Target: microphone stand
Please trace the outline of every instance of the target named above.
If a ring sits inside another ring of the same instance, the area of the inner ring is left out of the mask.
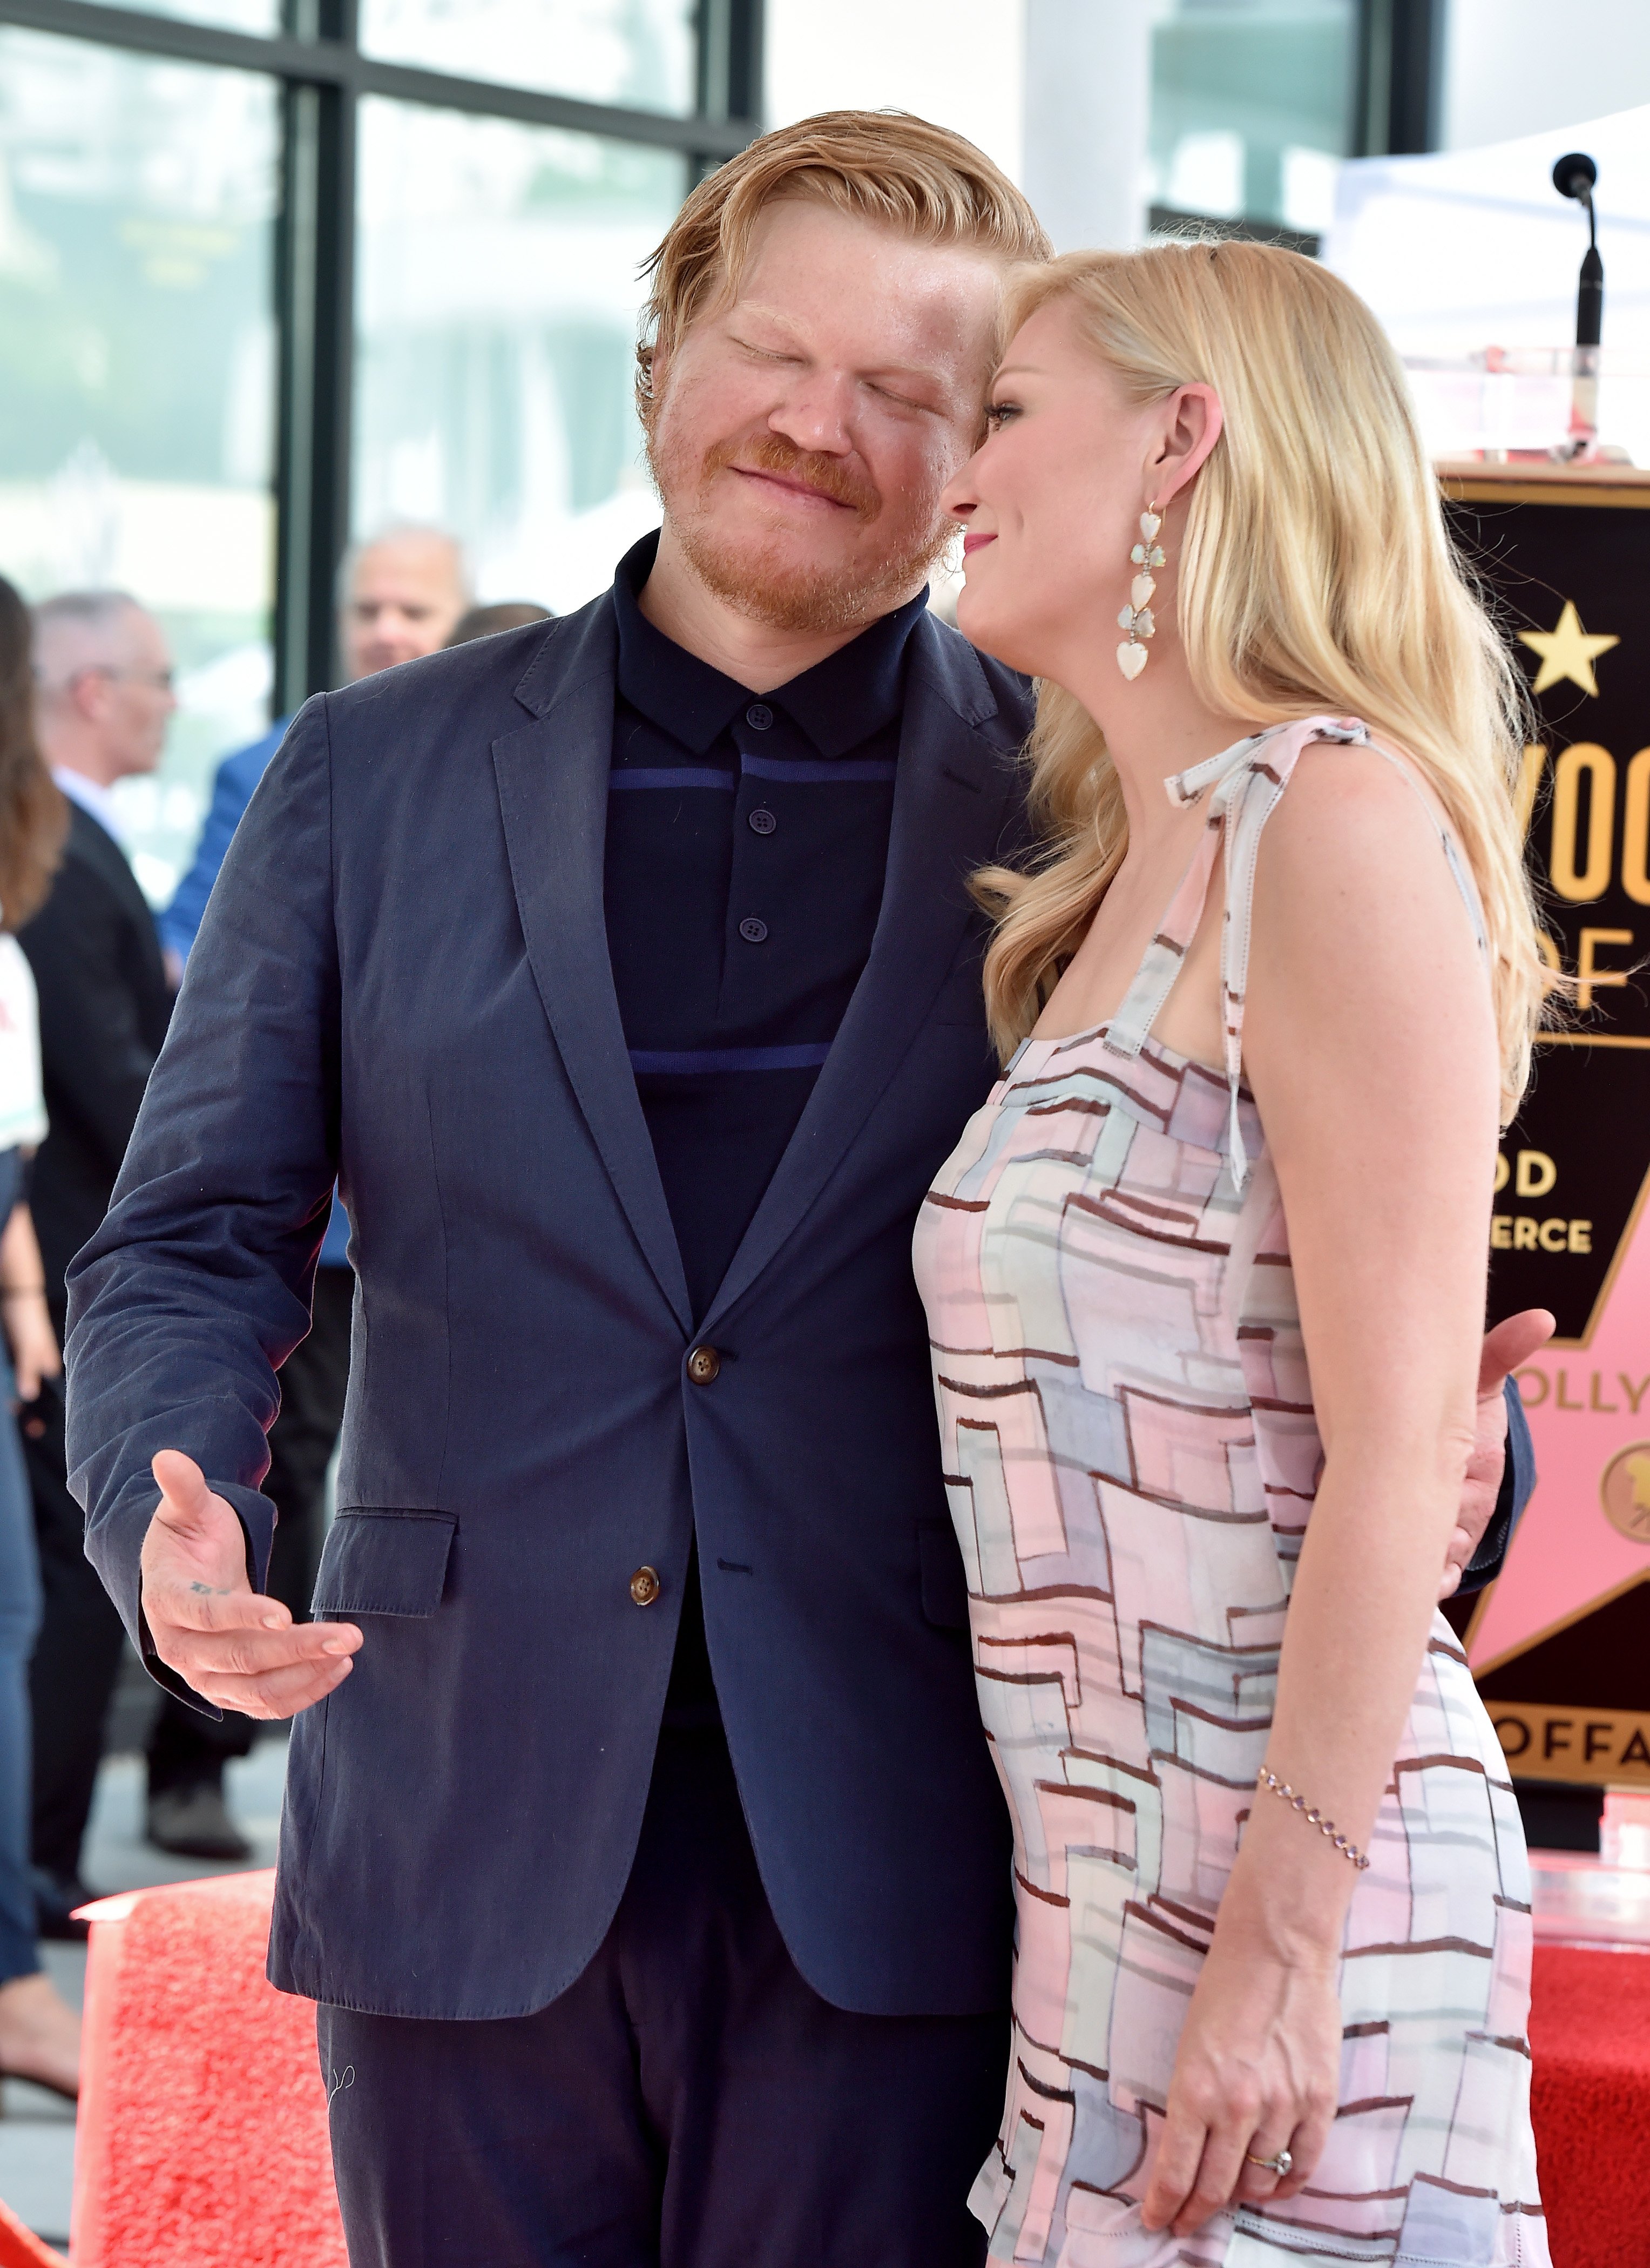
[[[1555,163],[1551,179],[1560,195],[1581,203],[1587,215],[1590,244],[1580,265],[1578,286],[1569,456],[1575,460],[1589,454],[1596,446],[1598,419],[1598,379],[1603,296],[1603,269],[1597,246],[1596,217],[1593,194],[1597,177],[1596,163],[1584,152],[1571,152]]]

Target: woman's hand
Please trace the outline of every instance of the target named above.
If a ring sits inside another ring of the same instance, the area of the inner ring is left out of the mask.
[[[0,1312],[16,1377],[18,1402],[27,1403],[36,1399],[45,1379],[59,1375],[63,1366],[43,1291],[36,1290],[0,1292]]]
[[[1255,1934],[1218,1929],[1189,2007],[1168,2101],[1167,2115],[1141,2215],[1145,2228],[1190,2235],[1225,2205],[1294,2196],[1306,2185],[1327,2141],[1337,2102],[1343,2018],[1337,1987],[1338,1958],[1326,1949],[1288,1959]],[[1287,2147],[1294,2162],[1284,2178],[1248,2161],[1272,2157]]]

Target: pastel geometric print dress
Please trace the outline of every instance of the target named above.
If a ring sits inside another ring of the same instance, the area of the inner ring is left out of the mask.
[[[1263,1763],[1291,1581],[1322,1463],[1276,1179],[1240,1064],[1255,858],[1262,829],[1308,740],[1367,741],[1362,725],[1318,718],[1249,740],[1170,784],[1179,801],[1208,796],[1209,828],[1117,1017],[1094,1033],[1024,1043],[940,1174],[920,1215],[914,1256],[929,1321],[948,1490],[969,1580],[979,1702],[1013,1817],[1018,1917],[1013,2053],[1001,2136],[971,2195],[995,2260],[1069,2268],[1280,2268],[1292,2258],[1472,2268],[1548,2264],[1528,2115],[1531,1924],[1526,1848],[1502,1755],[1450,1628],[1436,1616],[1413,1705],[1346,1922],[1340,1985],[1344,2022],[1338,2117],[1308,2189],[1284,2204],[1223,2212],[1190,2239],[1143,2230],[1138,2213],[1186,2011]],[[1224,1076],[1158,1045],[1150,1031],[1197,927],[1219,853],[1227,884],[1221,965],[1227,1059]],[[1477,924],[1477,902],[1447,836],[1440,841]]]

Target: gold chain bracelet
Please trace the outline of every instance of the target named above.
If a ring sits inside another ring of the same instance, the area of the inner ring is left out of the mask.
[[[1357,1868],[1366,1871],[1370,1866],[1370,1859],[1345,1837],[1336,1831],[1333,1821],[1326,1821],[1316,1808],[1308,1806],[1307,1800],[1263,1766],[1257,1774],[1257,1785],[1263,1785],[1288,1802],[1335,1845],[1337,1851]]]

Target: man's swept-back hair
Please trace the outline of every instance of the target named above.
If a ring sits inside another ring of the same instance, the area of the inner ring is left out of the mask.
[[[1007,299],[1005,335],[1047,305],[1068,309],[1079,339],[1138,404],[1160,401],[1188,382],[1212,385],[1225,408],[1223,431],[1193,485],[1176,573],[1175,620],[1194,686],[1207,711],[1270,725],[1323,713],[1357,716],[1411,760],[1436,792],[1470,864],[1485,913],[1501,1051],[1504,1111],[1509,1119],[1528,1079],[1531,1044],[1548,985],[1523,860],[1519,790],[1528,711],[1522,679],[1452,543],[1398,358],[1367,306],[1318,262],[1261,243],[1168,243],[1135,253],[1075,253],[1013,281]],[[988,1021],[1005,1056],[1024,1036],[1086,928],[1128,846],[1122,790],[1101,732],[1072,693],[1045,681],[1029,746],[1032,800],[1048,849],[1032,873],[988,870],[975,885],[1000,918],[984,964]],[[1116,635],[1097,621],[1097,644]]]
[[[974,247],[1013,263],[1047,260],[1052,248],[1027,199],[994,163],[966,138],[910,114],[892,110],[828,112],[768,133],[697,185],[641,272],[652,282],[637,350],[637,396],[645,419],[650,405],[654,357],[669,356],[694,320],[714,300],[736,290],[759,214],[772,202],[788,199],[821,203],[887,225],[922,242]]]
[[[62,592],[37,603],[33,609],[33,622],[37,640],[61,624],[74,624],[91,633],[113,632],[130,613],[143,611],[137,600],[129,594],[118,589],[92,588]]]

